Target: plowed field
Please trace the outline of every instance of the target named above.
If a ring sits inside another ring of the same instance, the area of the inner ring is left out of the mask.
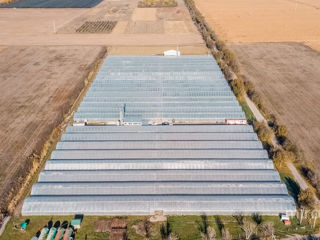
[[[195,0],[197,6],[206,19],[213,27],[217,34],[223,39],[228,42],[302,42],[320,51],[320,30],[319,26],[320,20],[320,2],[316,0],[263,0],[259,1],[255,0]]]
[[[0,161],[1,165],[0,172],[0,206],[5,204],[5,200],[12,187],[18,182],[30,163],[28,156],[33,153],[39,151],[51,132],[62,120],[64,115],[69,109],[84,86],[84,80],[90,72],[95,61],[102,53],[102,47],[72,47],[8,47],[0,52],[0,81],[1,85],[0,92],[0,123]]]
[[[269,110],[271,110],[282,123],[288,126],[289,133],[294,140],[303,149],[308,160],[313,162],[317,170],[320,166],[319,156],[320,152],[320,107],[318,103],[320,102],[320,54],[308,47],[298,43],[256,43],[254,44],[240,44],[230,45],[236,54],[239,60],[241,70],[248,79],[253,82],[258,92],[262,95],[263,101]]]

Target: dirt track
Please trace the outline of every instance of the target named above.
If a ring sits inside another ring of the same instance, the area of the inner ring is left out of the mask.
[[[0,119],[1,123],[0,128],[0,160],[1,164],[0,175],[0,203],[5,204],[6,193],[16,182],[21,181],[20,177],[24,174],[30,163],[27,158],[32,152],[38,152],[53,129],[63,119],[63,115],[67,112],[84,85],[84,80],[87,76],[96,60],[103,52],[103,47],[8,47],[0,52],[0,77],[1,81],[0,96],[0,110],[1,114]]]
[[[315,164],[315,169],[319,169],[320,165],[319,157],[320,149],[320,124],[320,107],[318,103],[320,102],[320,54],[310,48],[298,43],[257,43],[255,44],[235,44],[229,45],[234,51],[240,61],[241,72],[253,83],[258,91],[263,96],[263,101],[268,109],[272,111],[280,121],[280,123],[288,126],[289,133],[292,137],[302,148],[305,152],[307,158]]]

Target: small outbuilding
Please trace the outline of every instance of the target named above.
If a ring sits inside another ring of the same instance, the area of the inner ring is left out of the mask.
[[[80,229],[81,223],[81,219],[75,219],[71,220],[71,221],[70,225],[73,226],[74,229]]]
[[[165,56],[180,56],[180,51],[176,50],[169,50],[167,51],[166,51],[162,54]]]

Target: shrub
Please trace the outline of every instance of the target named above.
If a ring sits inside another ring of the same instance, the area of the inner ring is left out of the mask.
[[[275,134],[277,138],[279,143],[282,145],[285,141],[287,137],[288,133],[287,128],[285,125],[278,125],[274,127],[275,129]]]
[[[289,139],[287,137],[284,142],[282,144],[283,148],[287,151],[293,152],[296,158],[296,160],[303,162],[304,160],[304,154],[300,148],[294,143]]]
[[[254,123],[254,129],[257,133],[260,140],[265,144],[272,145],[272,138],[273,132],[266,126],[264,122],[260,122],[256,121]]]
[[[262,105],[262,103],[261,96],[255,91],[251,96],[251,100],[255,103],[258,108],[261,109]]]
[[[222,51],[225,47],[225,46],[224,42],[221,41],[217,39],[216,42],[216,46],[219,51]]]
[[[268,118],[268,122],[269,126],[273,128],[275,130],[277,127],[279,125],[275,115],[273,114],[269,114]]]
[[[234,93],[237,97],[239,97],[243,96],[244,92],[244,85],[242,79],[238,78],[236,79],[231,82],[231,86]]]
[[[288,134],[287,127],[284,125],[279,125],[277,128],[276,133],[277,137],[279,137],[286,138]]]
[[[222,70],[224,74],[226,79],[227,79],[228,83],[231,83],[231,86],[234,91],[234,87],[233,89],[234,86],[232,86],[232,81],[235,80],[237,79],[233,79],[236,77],[235,76],[231,69],[224,63],[222,65]],[[237,96],[238,96],[236,93],[234,94]],[[241,96],[243,95],[243,94],[238,95]]]
[[[318,188],[319,186],[319,180],[317,176],[313,170],[312,170],[308,167],[302,167],[301,171],[302,171],[303,176],[308,180],[313,187]]]
[[[245,80],[244,83],[245,89],[247,94],[251,99],[251,97],[255,91],[255,88],[252,82],[247,80]]]
[[[276,151],[273,157],[273,160],[276,166],[278,167],[282,167],[283,164],[287,162],[293,162],[295,159],[295,155],[291,152],[283,150],[280,150]]]
[[[206,41],[207,42],[207,46],[209,49],[213,49],[214,45],[214,41],[212,40],[211,39],[211,38]]]
[[[208,31],[212,40],[215,40],[216,38],[215,34],[210,28]]]
[[[305,189],[307,190],[301,190],[299,195],[298,198],[298,202],[301,208],[302,207],[313,208],[315,201],[312,191],[309,189]]]
[[[226,48],[222,48],[223,59],[226,63],[227,64],[231,67],[234,72],[238,72],[238,67],[235,56],[234,55],[230,50]]]

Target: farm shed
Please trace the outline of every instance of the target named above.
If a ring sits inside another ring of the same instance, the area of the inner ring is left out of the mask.
[[[164,51],[163,55],[166,56],[180,56],[180,51],[176,50],[166,50],[168,51]]]

